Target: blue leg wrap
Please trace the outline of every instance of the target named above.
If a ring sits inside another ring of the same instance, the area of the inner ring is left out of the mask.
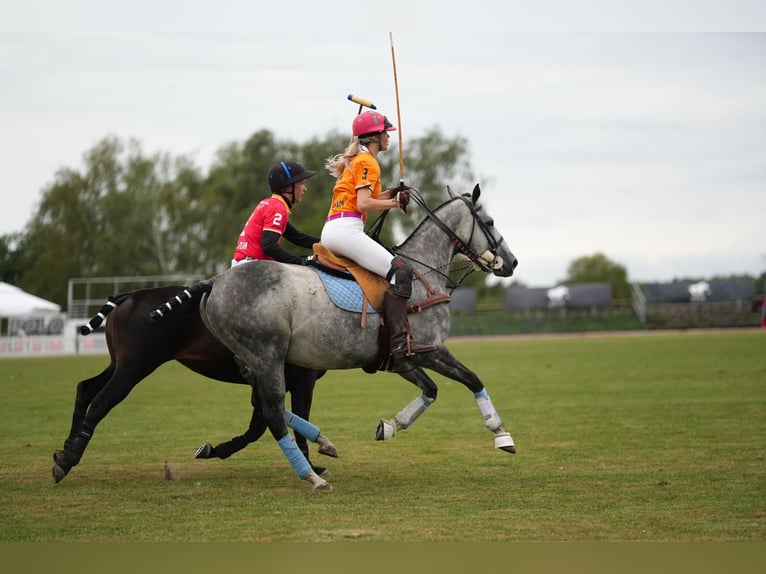
[[[279,446],[295,471],[300,478],[303,479],[307,478],[311,471],[311,466],[290,435],[288,433],[278,441]]]
[[[285,419],[287,426],[303,436],[311,442],[316,442],[317,439],[320,433],[320,429],[315,425],[298,416],[287,410],[285,410]]]

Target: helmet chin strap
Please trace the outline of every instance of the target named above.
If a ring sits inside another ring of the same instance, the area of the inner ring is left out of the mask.
[[[287,200],[290,207],[295,203],[295,183],[289,185],[289,189],[281,191],[280,195],[281,195]],[[291,199],[285,196],[289,193],[291,195]]]
[[[378,145],[379,149],[382,148],[382,132],[374,136],[368,137],[359,140],[362,144],[366,146],[370,144],[370,143],[374,143]]]

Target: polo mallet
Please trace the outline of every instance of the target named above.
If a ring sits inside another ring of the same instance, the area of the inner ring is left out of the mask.
[[[361,114],[363,107],[367,107],[374,110],[378,108],[369,100],[350,94],[346,98],[351,101],[359,104],[358,115]]]
[[[358,115],[362,113],[364,107],[371,108],[369,109],[375,110],[377,109],[373,102],[355,95],[349,94],[347,97],[348,100],[353,102],[359,104],[359,108],[357,114]],[[353,132],[349,142],[349,146],[353,141]]]
[[[399,163],[400,179],[399,186],[404,188],[403,165],[403,154],[402,131],[398,83],[395,55],[392,33],[389,33],[390,38],[391,52],[392,59],[395,90],[397,113],[398,134],[399,146]]]

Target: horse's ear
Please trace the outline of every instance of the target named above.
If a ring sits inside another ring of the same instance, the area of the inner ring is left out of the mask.
[[[450,186],[448,185],[446,185],[446,189],[449,197],[452,198],[456,197],[455,196],[451,190]]]
[[[481,186],[477,183],[474,188],[472,194],[472,203],[477,204],[479,198],[481,193],[480,187]]]

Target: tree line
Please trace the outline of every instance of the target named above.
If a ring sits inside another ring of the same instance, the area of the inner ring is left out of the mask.
[[[348,136],[335,132],[300,143],[278,139],[270,130],[260,130],[241,143],[233,142],[218,149],[207,173],[186,156],[174,156],[163,152],[147,154],[138,140],[107,136],[83,154],[83,169],[61,168],[43,189],[38,207],[21,232],[0,236],[0,278],[65,307],[68,279],[76,277],[107,277],[182,274],[212,276],[228,268],[241,229],[257,203],[269,195],[266,175],[272,165],[281,160],[293,160],[318,173],[307,182],[309,190],[290,218],[300,230],[319,235],[329,207],[334,179],[324,168],[325,159],[340,152],[348,145]],[[475,182],[467,142],[463,137],[448,138],[436,127],[407,143],[405,157],[406,175],[431,205],[446,199],[445,184],[460,192],[469,192]],[[388,246],[403,238],[423,216],[413,209],[388,219],[380,237]],[[399,182],[399,153],[392,152],[379,156],[384,182]]]
[[[42,191],[38,207],[22,231],[0,236],[0,279],[66,307],[68,280],[77,277],[111,277],[165,275],[217,275],[229,266],[238,235],[257,202],[269,195],[266,175],[272,164],[285,159],[297,161],[318,173],[307,182],[309,189],[290,220],[307,233],[319,234],[328,211],[334,180],[324,168],[325,159],[344,150],[349,136],[334,132],[300,143],[279,139],[269,130],[259,130],[242,143],[233,142],[218,149],[207,173],[186,156],[173,156],[164,152],[147,154],[138,140],[107,136],[83,154],[83,169],[60,168]],[[446,198],[445,185],[462,194],[471,190],[476,181],[466,138],[445,136],[437,126],[406,143],[404,157],[406,182],[416,187],[430,205],[438,205]],[[572,260],[561,283],[610,282],[614,299],[630,298],[627,268],[598,252]],[[389,246],[404,238],[424,216],[418,208],[388,218],[380,237]],[[504,300],[502,284],[489,285],[481,272],[468,276],[462,285],[478,288],[479,300]],[[396,149],[378,156],[384,182],[394,186],[399,180],[399,158]],[[461,276],[471,265],[459,260],[451,271],[454,280]],[[285,241],[286,249],[295,249]]]

